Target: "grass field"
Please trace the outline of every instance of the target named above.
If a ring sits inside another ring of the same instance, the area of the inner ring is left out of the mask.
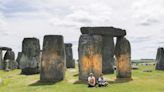
[[[115,81],[115,74],[104,75],[105,78],[110,81],[110,86],[101,88],[88,88],[86,84],[75,82],[78,81],[78,75],[77,77],[78,70],[76,69],[67,69],[66,73],[65,78],[63,81],[53,84],[47,84],[39,83],[39,74],[35,75],[27,75],[29,76],[24,75],[20,75],[20,70],[16,70],[8,72],[3,72],[5,71],[0,70],[0,77],[3,81],[3,84],[0,85],[0,92],[164,92],[164,71],[156,71],[154,70],[154,66],[141,66],[140,65],[139,70],[133,70],[133,80],[131,81]],[[153,70],[153,72],[143,72],[143,70],[148,70],[149,69]]]

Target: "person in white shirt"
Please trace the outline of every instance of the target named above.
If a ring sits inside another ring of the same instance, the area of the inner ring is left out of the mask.
[[[96,80],[93,74],[94,73],[90,73],[88,79],[88,87],[95,87],[96,85]]]
[[[103,75],[104,74],[100,74],[100,77],[98,79],[98,86],[100,87],[109,85],[108,84],[108,82],[104,80]]]

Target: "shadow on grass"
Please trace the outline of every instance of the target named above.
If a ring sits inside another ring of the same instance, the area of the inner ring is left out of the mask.
[[[38,81],[29,85],[30,86],[40,86],[53,85],[58,83],[62,81],[55,81],[57,82],[53,81]]]
[[[132,81],[134,79],[124,78],[119,78],[121,79],[116,79],[112,81],[106,81],[110,84],[115,84],[122,83],[126,83]]]
[[[87,81],[84,81],[78,80],[73,83],[74,84],[87,84]]]
[[[114,84],[125,83],[132,81],[132,79],[122,78],[118,79],[116,79],[112,81],[106,81],[110,84]],[[87,84],[87,81],[84,81],[78,80],[73,83],[74,84]]]
[[[79,76],[79,74],[75,74],[75,75],[72,76],[75,77]]]

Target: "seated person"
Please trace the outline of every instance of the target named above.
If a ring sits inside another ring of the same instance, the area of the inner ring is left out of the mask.
[[[104,80],[103,75],[102,73],[98,79],[98,86],[100,87],[109,85],[108,84],[108,82]]]
[[[88,79],[88,87],[95,87],[96,85],[96,81],[94,75],[93,77],[93,73],[90,73]]]

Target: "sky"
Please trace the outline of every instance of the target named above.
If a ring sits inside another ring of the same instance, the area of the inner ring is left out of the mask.
[[[11,47],[17,55],[17,52],[21,51],[22,42],[23,38],[28,37],[35,37],[40,39],[40,44],[42,48],[43,39],[44,35],[52,34],[57,35],[64,35],[64,43],[73,43],[73,50],[74,58],[77,59],[78,57],[78,52],[77,50],[78,46],[78,42],[80,34],[80,27],[85,26],[113,26],[113,27],[125,29],[127,32],[126,38],[130,41],[131,45],[132,53],[132,59],[139,59],[144,58],[155,59],[158,46],[159,47],[164,47],[164,0],[0,0],[0,46],[4,46]]]

